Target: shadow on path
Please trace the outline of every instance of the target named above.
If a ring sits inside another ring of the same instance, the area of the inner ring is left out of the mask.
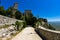
[[[39,31],[35,29],[35,31],[43,40],[47,40],[44,35],[40,34],[42,33],[40,32]]]

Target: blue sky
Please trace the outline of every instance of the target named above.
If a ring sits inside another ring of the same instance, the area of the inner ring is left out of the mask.
[[[45,18],[49,21],[60,21],[60,0],[1,0],[1,2],[0,6],[4,6],[5,10],[6,9],[11,6],[13,6],[14,2],[18,2],[19,3],[18,10],[21,10],[19,11],[24,12],[24,10],[28,10],[26,9],[31,10],[32,10],[32,13],[35,14],[33,15],[37,17],[38,16],[42,18]]]

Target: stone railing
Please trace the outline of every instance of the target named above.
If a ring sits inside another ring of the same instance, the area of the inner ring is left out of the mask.
[[[56,31],[44,28],[44,27],[39,26],[39,28],[35,28],[37,29],[35,31],[41,36],[43,40],[60,40],[60,31]]]

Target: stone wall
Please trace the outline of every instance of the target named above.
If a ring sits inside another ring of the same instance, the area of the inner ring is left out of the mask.
[[[22,20],[18,20],[13,18],[11,18],[4,16],[0,15],[0,25],[9,24],[13,24],[17,21],[24,22]]]
[[[54,31],[49,29],[47,30],[40,28],[36,28],[36,30],[35,31],[41,36],[43,40],[60,40],[60,31]]]

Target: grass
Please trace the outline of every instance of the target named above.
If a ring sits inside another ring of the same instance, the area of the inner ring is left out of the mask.
[[[7,40],[10,40],[22,31],[24,28],[22,28],[22,29],[18,31],[14,34],[11,35],[12,38],[7,38]]]
[[[6,25],[6,24],[2,26],[0,26],[0,30],[2,28],[7,28],[11,25]]]
[[[11,38],[7,38],[6,40],[11,40]]]

